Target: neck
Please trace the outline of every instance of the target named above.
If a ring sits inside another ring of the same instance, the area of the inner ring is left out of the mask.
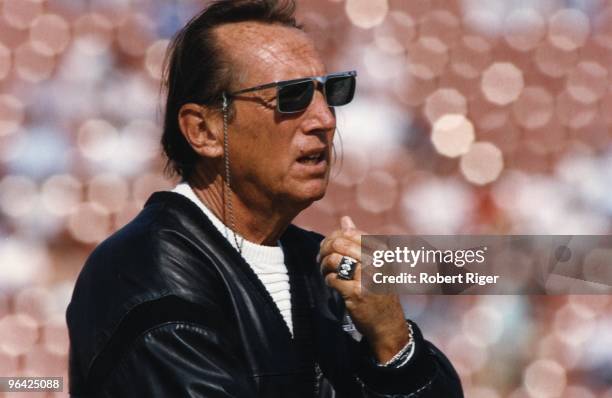
[[[189,183],[195,194],[203,203],[210,210],[229,228],[249,241],[258,244],[270,246],[276,246],[280,237],[300,210],[290,211],[281,206],[275,206],[269,199],[266,204],[261,201],[245,200],[231,189],[227,193],[222,176],[218,173],[200,169],[190,177]],[[228,197],[223,197],[229,193],[231,197],[231,213],[228,204]]]

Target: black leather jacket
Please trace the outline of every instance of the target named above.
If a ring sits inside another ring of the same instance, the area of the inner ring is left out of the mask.
[[[290,278],[294,332],[292,336],[273,300],[248,264],[191,201],[176,193],[158,192],[151,197],[142,211],[135,219],[96,248],[80,273],[67,314],[70,338],[70,392],[73,397],[415,397],[462,398],[461,384],[452,366],[442,353],[424,340],[415,324],[416,353],[410,362],[399,370],[376,367],[365,341],[357,342],[341,328],[345,311],[342,299],[324,284],[315,260],[322,236],[291,225],[281,239]]]

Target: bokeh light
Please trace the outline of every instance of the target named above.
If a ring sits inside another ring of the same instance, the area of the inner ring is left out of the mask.
[[[48,276],[51,265],[51,261],[48,249],[44,246],[38,243],[25,239],[18,239],[16,237],[0,240],[0,289],[7,291],[23,288],[30,285],[44,282]]]
[[[397,200],[399,186],[394,177],[388,173],[381,171],[368,173],[357,190],[357,203],[364,209],[375,213],[379,213],[391,209],[395,204]]]
[[[510,13],[507,17],[504,24],[504,37],[507,43],[513,48],[519,51],[528,51],[534,49],[542,40],[545,36],[546,32],[546,24],[543,18],[535,9],[527,8],[518,8]]]
[[[151,44],[146,51],[145,66],[150,76],[155,79],[160,80],[162,77],[162,70],[165,53],[168,46],[169,42],[168,40],[158,40]]]
[[[471,193],[466,186],[455,180],[432,179],[412,185],[402,198],[402,211],[407,222],[416,233],[427,234],[449,234],[457,232],[463,224],[469,218],[472,211],[472,203]],[[449,201],[453,203],[453,206],[448,206]]]
[[[354,149],[343,151],[342,166],[338,171],[334,179],[337,184],[348,187],[354,186],[363,182],[367,175],[370,167],[369,162],[363,160],[363,154],[364,150]]]
[[[559,339],[567,344],[580,346],[588,341],[593,332],[595,324],[595,315],[589,312],[581,311],[577,307],[570,305],[566,305],[559,310],[555,315],[554,324],[554,331]]]
[[[549,360],[536,360],[529,365],[525,371],[524,376],[524,384],[526,389],[532,396],[543,397],[559,397],[563,391],[567,382],[566,373],[563,367],[557,362]]]
[[[490,63],[491,57],[490,53],[491,47],[488,41],[479,36],[471,35],[467,35],[462,37],[460,42],[452,48],[451,55],[451,67],[455,73],[467,79],[473,79],[479,77],[482,72],[485,68]]]
[[[66,323],[63,316],[51,317],[47,322],[44,323],[42,333],[42,341],[47,351],[65,356],[68,355],[69,347],[69,343]]]
[[[506,105],[512,102],[518,98],[524,86],[523,72],[514,65],[510,63],[494,63],[484,71],[481,83],[481,89],[486,98],[491,102],[500,105]]]
[[[375,28],[374,35],[376,45],[382,49],[386,49],[393,52],[404,51],[406,43],[413,41],[417,33],[417,23],[412,15],[400,10],[391,10],[383,24]]]
[[[25,111],[23,103],[17,98],[9,94],[0,94],[0,136],[7,135],[14,133],[20,128],[25,116]]]
[[[486,349],[481,344],[476,344],[466,336],[462,334],[457,334],[451,338],[445,351],[453,358],[453,364],[458,371],[465,375],[469,375],[477,372],[483,368],[487,362],[488,358]]]
[[[552,333],[542,337],[538,342],[537,355],[540,359],[549,359],[555,361],[563,366],[567,370],[575,369],[583,355],[583,347],[580,345],[569,344],[559,338],[558,334]]]
[[[449,56],[446,47],[435,41],[419,39],[415,42],[409,44],[407,48],[407,53],[408,61],[407,68],[409,72],[418,78],[428,80],[440,75],[444,70],[448,62]]]
[[[5,214],[14,217],[19,217],[24,216],[31,212],[36,203],[38,194],[35,182],[28,178],[23,176],[9,175],[3,178],[0,182],[0,210]]]
[[[596,398],[596,397],[593,392],[583,386],[576,385],[572,385],[567,387],[564,392],[564,397],[567,398]]]
[[[572,51],[584,45],[588,37],[590,30],[589,18],[581,11],[577,9],[560,9],[550,17],[549,22],[548,38],[553,45],[564,51]]]
[[[403,76],[399,77],[399,81],[395,84],[393,86],[394,91],[401,101],[406,105],[415,107],[423,103],[428,96],[436,89],[436,82],[432,79],[426,79],[420,78],[410,73],[405,73]]]
[[[442,155],[450,157],[457,157],[468,152],[475,137],[474,128],[471,122],[461,114],[448,114],[441,117],[434,123],[431,136],[432,142],[436,150]]]
[[[33,319],[38,323],[44,322],[50,317],[50,307],[51,303],[49,290],[39,286],[24,288],[19,293],[15,295],[13,304],[14,312],[26,315]]]
[[[462,330],[467,339],[471,341],[474,345],[481,346],[488,346],[497,342],[501,337],[503,330],[503,317],[501,312],[497,309],[491,306],[474,306],[464,314],[462,322]]]
[[[28,371],[28,376],[33,377],[44,377],[47,375],[56,373],[58,370],[63,368],[67,358],[65,355],[58,355],[57,353],[48,351],[44,345],[37,344],[30,348],[24,356],[24,366]]]
[[[595,21],[594,26],[595,34],[594,38],[597,43],[605,48],[612,50],[612,7],[608,5],[608,7],[598,13],[595,17]]]
[[[0,352],[3,351],[9,354],[16,355],[25,353],[32,347],[38,338],[38,323],[32,318],[23,314],[11,314],[0,319]]]
[[[64,174],[62,175],[54,175],[48,178],[43,184],[41,188],[41,201],[44,207],[51,213],[60,216],[64,216],[70,214],[76,205],[80,203],[82,196],[82,183],[78,179],[70,175]]]
[[[524,88],[517,100],[513,104],[513,112],[517,124],[527,129],[535,129],[546,125],[552,118],[554,111],[554,99],[550,93],[543,87],[538,87],[530,86]]]
[[[30,40],[34,48],[41,53],[48,55],[55,55],[61,53],[68,45],[70,38],[69,24],[60,16],[52,14],[46,14],[38,17],[34,20],[30,29]]]
[[[540,72],[551,77],[556,78],[562,77],[574,67],[578,60],[578,55],[576,51],[566,51],[547,43],[543,43],[543,45],[539,46],[535,51],[534,61]]]
[[[137,13],[123,17],[117,28],[116,37],[118,43],[121,49],[126,53],[133,56],[140,56],[144,55],[154,36],[154,24],[146,15],[138,13]]]
[[[78,131],[78,146],[84,156],[92,160],[98,161],[106,159],[113,155],[117,147],[118,137],[118,130],[106,120],[98,119],[91,119],[84,122],[80,127]]]
[[[472,144],[468,152],[461,157],[460,166],[461,171],[467,180],[475,184],[480,185],[486,184],[496,180],[499,176],[504,166],[502,152],[494,144],[487,142],[477,142]]]
[[[448,89],[439,89],[426,98],[424,111],[425,115],[431,124],[433,124],[441,117],[447,114],[454,114],[465,115],[467,112],[467,102],[464,96],[458,91],[454,89]]]
[[[433,41],[447,50],[450,50],[455,44],[460,36],[460,22],[458,18],[450,12],[445,10],[434,10],[427,14],[421,19],[419,32],[420,38],[429,41]]]
[[[98,174],[91,179],[89,183],[87,192],[89,201],[104,208],[109,212],[117,212],[124,208],[129,194],[129,187],[126,180],[115,174]]]
[[[573,98],[581,102],[588,104],[595,102],[603,96],[607,89],[607,85],[608,71],[603,66],[596,62],[588,61],[582,61],[568,74],[567,83],[567,90]]]
[[[11,26],[18,29],[24,29],[29,27],[33,22],[43,11],[44,3],[43,5],[44,0],[4,0],[1,5],[2,9],[2,15],[6,23]]]
[[[403,51],[393,51],[389,45],[385,48],[373,44],[366,47],[364,51],[364,65],[369,75],[374,79],[383,81],[395,80],[405,70],[406,64],[406,58]]]
[[[40,45],[36,46],[28,42],[15,49],[14,58],[14,65],[18,76],[27,82],[38,83],[50,77],[53,71],[55,64],[54,58],[50,55],[39,50]]]
[[[95,13],[81,15],[73,24],[73,28],[76,45],[83,51],[89,54],[99,54],[109,49],[112,42],[113,25],[105,16]]]
[[[107,210],[103,207],[95,203],[86,202],[79,205],[74,209],[70,215],[68,224],[68,228],[73,238],[77,241],[89,244],[98,243],[104,239],[109,235],[111,225],[110,216]]]
[[[559,121],[564,125],[574,129],[578,129],[583,128],[589,124],[595,117],[598,110],[596,104],[582,102],[578,100],[567,91],[563,91],[557,95],[556,102],[556,115]]]
[[[346,0],[345,7],[346,13],[351,22],[356,26],[366,29],[374,27],[382,23],[388,12],[388,4],[387,0]]]

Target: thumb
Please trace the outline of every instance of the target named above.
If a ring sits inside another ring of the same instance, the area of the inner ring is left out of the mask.
[[[352,229],[356,229],[356,226],[352,220],[349,216],[343,216],[341,219],[341,226],[344,231],[347,231]]]

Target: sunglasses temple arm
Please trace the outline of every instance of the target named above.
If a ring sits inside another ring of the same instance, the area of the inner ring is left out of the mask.
[[[267,89],[270,88],[276,87],[278,83],[276,82],[272,82],[274,83],[270,83],[253,87],[248,88],[233,92],[227,94],[229,97],[249,92]]]

